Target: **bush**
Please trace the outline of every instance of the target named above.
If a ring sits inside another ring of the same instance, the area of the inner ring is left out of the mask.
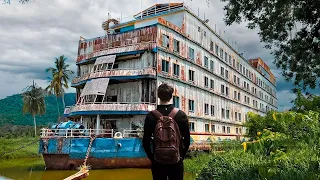
[[[252,141],[248,142],[243,142],[242,145],[244,150],[240,151],[238,150],[212,155],[211,159],[208,163],[201,171],[197,179],[200,180],[211,179],[215,180],[234,179],[250,179],[277,180],[320,179],[319,141],[320,133],[319,116],[318,112],[309,111],[304,113],[288,112],[278,113],[274,112],[270,112],[264,117],[251,113],[247,114],[249,118],[246,124],[248,135]]]
[[[237,151],[221,153],[210,156],[210,160],[199,173],[197,180],[228,180],[232,179],[243,180],[262,180],[266,179],[279,180],[299,180],[304,179],[309,180],[313,180],[320,179],[318,162],[315,155],[312,151],[308,150],[303,150],[303,151],[290,154],[275,161],[271,158],[266,158],[262,156],[258,156],[252,153],[246,153],[242,151]]]

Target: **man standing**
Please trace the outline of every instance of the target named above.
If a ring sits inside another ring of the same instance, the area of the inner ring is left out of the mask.
[[[158,97],[160,100],[160,105],[157,106],[157,110],[151,111],[146,117],[144,125],[143,147],[148,157],[152,163],[151,168],[153,180],[167,180],[167,176],[171,180],[183,180],[184,171],[183,162],[190,144],[190,133],[187,115],[182,111],[174,107],[170,102],[174,89],[170,85],[163,83],[158,88]],[[150,143],[152,140],[152,151]]]

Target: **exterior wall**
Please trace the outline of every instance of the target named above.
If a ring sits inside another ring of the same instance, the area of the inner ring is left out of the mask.
[[[161,72],[162,61],[160,60],[165,59],[170,61],[169,71],[168,75],[172,77],[172,62],[182,63],[182,66],[180,67],[181,73],[181,80],[188,81],[188,77],[189,69],[194,71],[195,73],[194,85],[204,87],[204,76],[206,76],[210,79],[211,78],[215,81],[214,92],[221,93],[221,84],[229,88],[229,97],[233,98],[234,91],[241,92],[241,103],[244,103],[244,96],[249,97],[249,102],[248,106],[252,106],[253,110],[253,100],[257,101],[258,109],[261,103],[264,108],[267,104],[270,108],[276,109],[276,106],[272,106],[272,104],[268,101],[258,98],[259,91],[265,91],[257,86],[248,79],[241,74],[219,58],[187,39],[172,30],[162,26],[159,26],[159,30],[158,39],[157,45],[159,46],[158,63],[158,72]],[[169,48],[161,48],[162,44],[162,34],[166,34],[169,38]],[[180,53],[173,53],[173,39],[179,40],[180,44]],[[228,71],[229,77],[227,78],[221,78],[221,67]],[[188,54],[189,48],[190,47],[194,49],[194,60],[191,60]],[[208,57],[208,68],[204,68],[204,56]],[[249,91],[244,91],[243,84],[244,86],[244,81],[249,84]],[[234,83],[234,75],[240,79],[239,85]],[[214,63],[214,69],[210,71],[210,63],[211,59]],[[252,87],[256,88],[257,95],[253,94],[251,90]],[[165,52],[169,51],[172,55],[166,54],[161,54],[161,51]],[[268,93],[264,92],[265,96]]]
[[[185,12],[186,36],[203,46],[206,49],[210,51],[210,46],[211,40],[213,43],[213,51],[210,52],[217,54],[215,50],[215,45],[219,45],[219,52],[217,53],[220,53],[220,48],[222,48],[223,52],[227,52],[228,55],[231,55],[232,59],[233,59],[247,69],[254,74],[250,83],[251,88],[253,84],[257,87],[257,91],[258,89],[265,94],[267,94],[266,90],[262,89],[261,87],[257,86],[257,79],[261,80],[273,90],[267,95],[269,96],[273,96],[274,99],[276,99],[276,93],[275,95],[276,90],[275,86],[259,73],[244,59],[238,55],[239,54],[232,49],[215,34],[210,31],[204,24],[200,23],[198,19],[189,13]],[[201,55],[203,55],[200,51],[200,61],[202,61],[203,56]],[[277,109],[277,104],[275,103],[273,104],[275,105],[274,109]],[[263,103],[264,107],[267,104]],[[240,75],[241,76],[245,77],[246,76]],[[200,29],[200,31],[197,30]],[[197,50],[194,51],[197,52]]]
[[[142,92],[142,85],[141,81],[137,81],[139,82],[130,82],[126,83],[116,84],[109,85],[106,94],[106,96],[117,96],[117,102],[141,102]]]

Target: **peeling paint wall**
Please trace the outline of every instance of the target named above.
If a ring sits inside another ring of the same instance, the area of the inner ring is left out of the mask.
[[[174,31],[165,27],[159,27],[158,31],[159,31],[157,44],[160,48],[158,54],[158,73],[161,73],[161,68],[163,59],[169,62],[169,71],[166,76],[172,77],[172,73],[173,63],[181,64],[180,71],[181,69],[181,79],[188,79],[189,70],[195,71],[195,79],[194,84],[198,86],[204,86],[204,76],[208,76],[210,82],[210,78],[215,80],[215,88],[214,88],[217,93],[221,93],[221,84],[229,88],[229,95],[232,99],[234,91],[241,92],[241,98],[243,103],[245,97],[243,96],[250,97],[250,104],[253,104],[252,100],[257,100],[258,104],[258,109],[260,102],[264,108],[267,104],[271,108],[276,109],[276,102],[267,101],[266,98],[262,99],[258,97],[258,91],[264,92],[265,95],[267,92],[263,89],[252,82],[237,71],[228,63],[225,62],[208,51],[202,48],[196,44]],[[170,43],[175,39],[180,42],[180,48],[179,52],[173,52],[173,43]],[[169,48],[163,47],[162,42],[163,34],[169,37]],[[194,59],[189,57],[189,46],[194,50]],[[228,78],[224,77],[222,80],[221,76],[221,71],[222,67],[225,75],[228,70]],[[249,91],[243,91],[244,82],[249,84]],[[236,80],[239,76],[240,80],[239,85],[234,83],[234,75],[236,76]],[[252,86],[257,89],[257,95],[254,95],[251,91]],[[208,63],[206,68],[204,63],[204,57],[208,57]],[[211,70],[210,61],[213,61],[215,67]],[[270,101],[272,95],[268,94]],[[275,101],[275,97],[272,97],[273,98]]]
[[[199,22],[199,20],[190,14],[189,13],[185,13],[186,31],[187,37],[195,41],[207,49],[210,50],[210,44],[211,40],[214,44],[214,47],[212,52],[215,51],[215,45],[219,45],[219,52],[222,47],[224,54],[226,51],[228,55],[231,55],[232,59],[235,59],[237,63],[238,62],[242,64],[242,66],[249,70],[249,71],[253,72],[255,77],[259,78],[271,87],[272,87],[275,92],[276,89],[272,83],[268,81],[268,80],[255,70],[255,68],[250,65],[246,60],[239,56],[237,52],[236,52],[228,46],[227,46],[225,42],[221,40],[218,36],[210,31],[206,26]],[[253,82],[251,82],[256,84],[255,78],[253,78]]]
[[[131,46],[142,43],[155,42],[156,38],[157,28],[156,26],[147,27],[113,35],[108,35],[101,37],[96,38],[82,41],[79,42],[79,51],[77,62],[90,58],[103,55],[129,51],[136,50],[141,50],[151,48],[149,44],[142,45],[136,46]]]

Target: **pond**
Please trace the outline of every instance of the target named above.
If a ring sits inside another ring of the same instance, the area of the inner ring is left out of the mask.
[[[77,172],[78,171],[64,170],[55,171],[51,170],[45,170],[43,165],[39,166],[39,165],[35,166],[31,160],[28,164],[24,160],[23,164],[12,163],[12,166],[0,167],[0,179],[29,180],[56,180],[63,179]],[[104,169],[102,170],[89,170],[89,176],[84,180],[94,180],[98,179],[115,180],[152,180],[151,169]],[[192,175],[185,173],[185,180],[191,180],[195,178]],[[16,160],[19,161],[21,160]]]

